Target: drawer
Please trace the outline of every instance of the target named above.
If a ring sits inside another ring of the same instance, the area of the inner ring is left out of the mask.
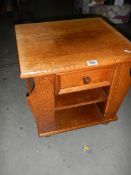
[[[111,84],[115,68],[116,67],[111,67],[107,68],[102,68],[89,70],[85,70],[70,72],[62,73],[57,75],[56,84],[57,84],[56,88],[56,92],[57,94],[61,94],[73,92],[89,89],[98,87],[107,86]]]

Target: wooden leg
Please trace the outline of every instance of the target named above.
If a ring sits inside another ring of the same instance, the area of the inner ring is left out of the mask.
[[[32,111],[35,116],[36,122],[37,122],[38,132],[40,136],[44,135],[44,133],[55,129],[55,121],[54,117],[55,113],[55,108],[54,91],[54,77],[53,75],[47,75],[49,76],[38,77],[34,78],[34,81],[35,85],[33,90],[29,96],[27,98],[28,103],[31,108]]]
[[[128,90],[130,87],[131,79],[130,75],[131,63],[123,63],[125,64],[121,64],[116,67],[116,69],[114,77],[111,88],[109,94],[109,96],[105,110],[105,117],[108,118],[111,116],[115,116],[115,115],[117,112],[125,96],[128,91]]]

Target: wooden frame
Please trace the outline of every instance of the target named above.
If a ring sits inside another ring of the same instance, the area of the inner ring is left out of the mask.
[[[106,124],[117,119],[116,114],[127,92],[131,85],[131,57],[129,53],[124,52],[125,48],[131,50],[131,45],[129,41],[103,20],[99,18],[93,18],[89,19],[85,19],[71,20],[59,22],[42,23],[34,24],[25,24],[16,26],[16,35],[20,65],[21,77],[26,79],[27,85],[27,101],[34,115],[37,124],[39,136],[47,136],[62,132],[98,124]],[[92,67],[87,64],[93,57],[98,64]],[[31,77],[35,84],[32,86],[30,82]]]

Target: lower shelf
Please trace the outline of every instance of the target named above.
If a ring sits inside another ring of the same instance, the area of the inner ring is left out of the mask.
[[[97,105],[98,104],[91,104],[91,105],[76,107],[78,108],[74,108],[58,111],[56,111],[55,118],[55,129],[50,131],[44,131],[44,127],[43,130],[43,131],[38,134],[41,136],[47,136],[58,133],[67,131],[72,130],[89,126],[95,125],[112,121],[117,119],[117,117],[112,118],[104,119]]]

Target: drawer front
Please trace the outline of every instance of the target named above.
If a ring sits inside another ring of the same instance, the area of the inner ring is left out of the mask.
[[[57,76],[57,93],[60,94],[72,92],[88,89],[98,87],[106,86],[111,84],[115,68],[114,67],[110,67],[108,68],[103,68],[91,70],[87,70],[72,72],[62,73],[58,75]]]

